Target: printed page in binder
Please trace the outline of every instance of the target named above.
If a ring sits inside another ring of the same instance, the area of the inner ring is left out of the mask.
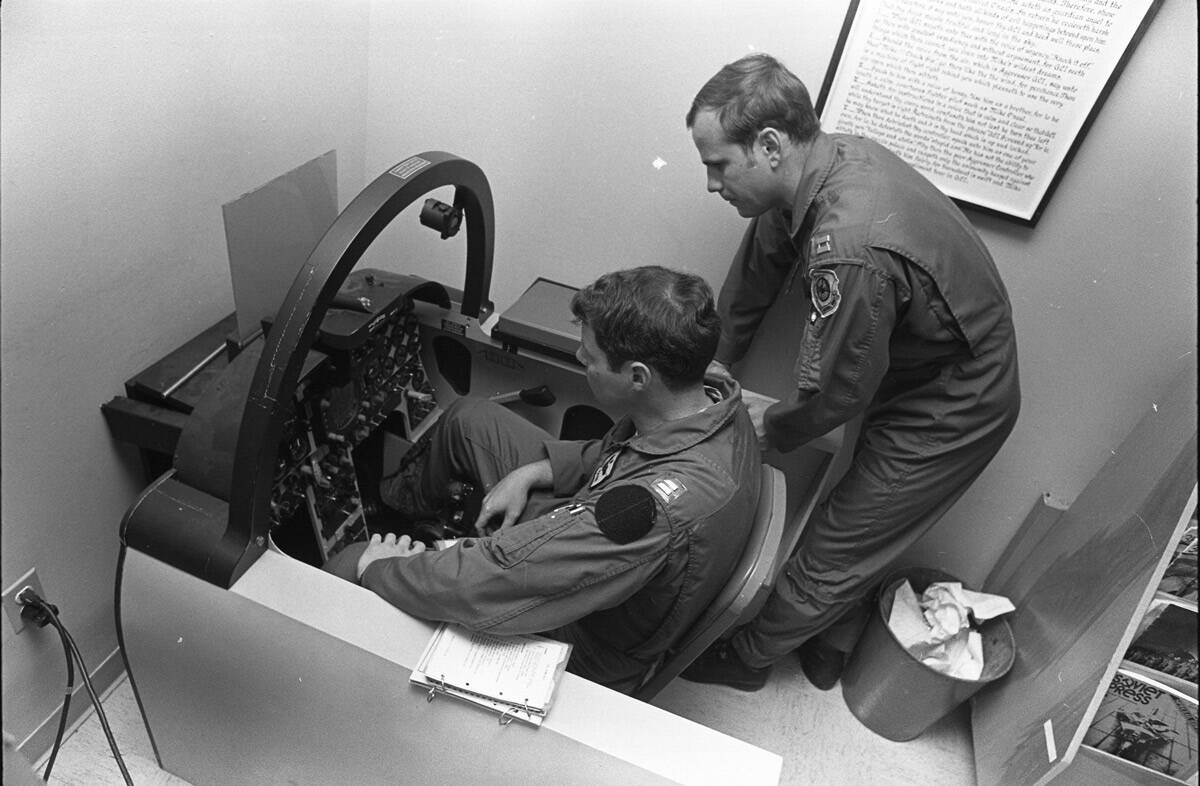
[[[513,717],[539,726],[550,706],[555,689],[570,655],[571,645],[535,635],[504,636],[470,631],[458,625],[444,623],[435,632],[411,676],[410,682],[430,689],[431,700],[437,693],[446,693],[501,713],[501,721]]]

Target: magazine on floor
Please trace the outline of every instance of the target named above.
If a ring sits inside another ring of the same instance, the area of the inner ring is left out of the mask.
[[[1158,587],[1160,593],[1168,594],[1195,603],[1198,597],[1197,586],[1197,523],[1194,518],[1189,524],[1176,546],[1171,560]]]
[[[1200,665],[1198,661],[1197,626],[1197,613],[1194,605],[1170,597],[1158,596],[1153,599],[1135,634],[1133,641],[1124,656],[1126,660],[1193,686],[1189,692],[1195,696]]]
[[[1084,744],[1160,773],[1185,781],[1196,778],[1197,770],[1197,700],[1163,685],[1154,683],[1123,668],[1117,671],[1083,740]]]

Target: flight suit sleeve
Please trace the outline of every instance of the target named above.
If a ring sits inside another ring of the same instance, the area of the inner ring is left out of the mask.
[[[640,590],[663,565],[669,546],[669,528],[660,522],[641,538],[623,545],[608,539],[597,527],[591,505],[576,504],[501,531],[490,537],[467,539],[448,549],[411,556],[375,560],[364,572],[360,583],[404,611],[425,620],[457,622],[471,629],[504,634],[535,633],[568,624],[592,612],[616,606]]]
[[[751,221],[731,264],[718,298],[718,310],[721,316],[722,329],[715,359],[727,365],[733,364],[745,355],[763,317],[780,291],[797,258],[781,216],[774,210]]]
[[[813,309],[803,331],[794,371],[796,386],[790,395],[767,409],[763,419],[768,444],[784,452],[822,435],[867,409],[889,367],[889,342],[897,318],[895,288],[892,278],[877,266],[855,259],[832,259],[812,267],[807,284]],[[814,294],[814,287],[833,287]]]
[[[555,496],[566,497],[573,495],[588,481],[591,468],[598,462],[603,450],[603,440],[572,441],[568,440],[551,440],[544,443],[550,461],[553,475],[553,492]]]

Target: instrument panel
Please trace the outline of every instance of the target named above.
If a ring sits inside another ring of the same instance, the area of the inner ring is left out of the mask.
[[[414,440],[437,410],[436,394],[423,364],[419,322],[408,293],[413,280],[378,270],[365,270],[353,272],[343,288],[357,308],[330,310],[313,347],[323,356],[305,372],[296,388],[294,410],[285,422],[270,496],[270,529],[273,541],[296,548],[296,531],[312,532],[318,552],[304,555],[322,562],[351,542],[368,539],[367,509],[378,510],[373,486],[380,471],[360,470],[354,454],[385,426],[393,436]],[[420,283],[416,288],[446,298],[445,290]]]

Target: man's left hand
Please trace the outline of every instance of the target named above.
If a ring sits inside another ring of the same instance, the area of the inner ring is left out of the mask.
[[[734,378],[728,365],[720,361],[713,359],[706,368],[705,377],[712,377],[733,382]]]
[[[742,394],[743,401],[750,416],[761,446],[764,450],[767,446],[764,419],[765,410],[779,401],[777,399],[743,389]]]
[[[474,526],[480,536],[487,536],[488,526],[493,519],[501,518],[499,529],[507,529],[515,524],[526,506],[532,489],[551,486],[553,479],[552,468],[547,458],[518,467],[509,473],[487,491],[481,503],[480,511]]]
[[[394,532],[382,537],[378,534],[374,534],[359,559],[357,567],[357,576],[360,580],[368,565],[375,560],[396,557],[407,557],[422,553],[426,550],[425,544],[419,541],[412,541],[408,535],[403,535],[398,540]]]

